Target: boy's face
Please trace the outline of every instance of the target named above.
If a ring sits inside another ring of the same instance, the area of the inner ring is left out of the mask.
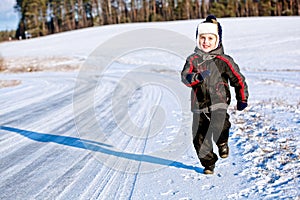
[[[202,51],[203,50],[205,52],[210,52],[210,51],[215,49],[217,44],[216,45],[217,39],[216,35],[212,34],[208,34],[210,33],[206,34],[201,34],[199,37],[199,45]]]

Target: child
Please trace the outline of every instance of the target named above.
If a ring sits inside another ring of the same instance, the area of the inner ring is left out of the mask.
[[[222,43],[222,28],[215,16],[209,15],[206,20],[198,25],[196,35],[196,47],[193,54],[188,57],[181,73],[182,81],[187,86],[192,88],[191,95],[191,109],[193,113],[193,123],[192,127],[193,139],[193,144],[201,163],[204,167],[204,174],[213,174],[216,162],[219,158],[213,151],[213,145],[212,140],[217,144],[220,158],[227,158],[229,153],[228,141],[229,131],[231,125],[227,111],[231,98],[229,84],[235,89],[237,104],[237,110],[241,111],[247,107],[248,91],[247,85],[244,77],[241,73],[238,66],[230,56],[224,54]]]

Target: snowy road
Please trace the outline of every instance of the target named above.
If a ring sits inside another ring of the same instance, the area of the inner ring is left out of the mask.
[[[250,90],[249,108],[242,112],[234,111],[234,100],[230,107],[232,126],[230,136],[230,157],[217,162],[216,173],[211,176],[205,175],[191,144],[191,114],[189,110],[189,90],[180,83],[179,73],[184,61],[174,55],[162,56],[158,52],[140,51],[135,54],[121,57],[106,71],[100,74],[95,74],[82,70],[72,70],[78,68],[97,45],[125,27],[131,29],[150,27],[160,27],[162,23],[109,26],[88,29],[24,41],[0,44],[1,55],[8,61],[8,69],[25,69],[20,64],[24,57],[27,64],[42,71],[31,73],[0,73],[0,104],[0,199],[8,200],[25,199],[157,199],[299,199],[300,194],[299,157],[300,109],[299,60],[300,30],[299,17],[284,18],[222,19],[227,50],[236,58],[247,78]],[[188,21],[164,23],[164,27],[192,37],[198,21]],[[255,43],[258,30],[252,29],[255,24],[269,37],[265,40]],[[31,47],[30,51],[23,51],[17,54],[16,49]],[[78,43],[70,44],[66,42],[72,39]],[[275,24],[285,28],[276,30]],[[47,56],[46,62],[42,61],[43,56]],[[284,41],[279,40],[286,36]]]
[[[127,136],[117,131],[112,131],[109,113],[104,112],[109,107],[104,106],[105,98],[99,101],[99,108],[95,106],[102,114],[101,121],[106,122],[108,127],[104,124],[106,130],[110,133],[109,138],[110,143],[88,140],[83,140],[77,134],[73,114],[73,90],[77,73],[36,73],[32,74],[10,75],[12,79],[17,78],[22,80],[22,84],[15,88],[14,92],[9,92],[9,88],[2,89],[2,97],[12,100],[8,102],[2,102],[1,113],[2,124],[1,128],[1,171],[0,175],[2,180],[0,186],[2,199],[78,199],[128,199],[169,198],[176,194],[182,197],[197,196],[198,190],[194,194],[189,191],[184,192],[177,188],[181,184],[174,175],[187,184],[198,181],[204,191],[214,187],[202,173],[202,169],[198,164],[190,145],[188,131],[179,144],[187,151],[177,156],[178,149],[172,149],[176,144],[170,145],[176,135],[179,124],[182,120],[176,112],[176,108],[172,104],[174,118],[164,123],[173,123],[165,126],[164,130],[152,136],[147,135]],[[162,91],[146,86],[146,97],[136,97],[135,101],[144,102],[151,97],[153,101],[168,97],[162,94]],[[236,158],[233,162],[229,160],[220,164],[236,169]],[[167,155],[159,151],[159,155],[150,155],[157,149],[166,147]],[[213,178],[222,180],[222,176],[234,177],[232,173],[225,172]],[[145,122],[145,114],[137,115],[135,121]],[[112,146],[117,146],[123,151],[116,151]],[[147,107],[143,107],[142,113],[147,112]],[[227,178],[221,182],[233,180]],[[82,114],[87,110],[83,107]],[[235,191],[228,188],[229,192]],[[172,185],[177,185],[174,189]],[[166,189],[165,184],[169,185]]]

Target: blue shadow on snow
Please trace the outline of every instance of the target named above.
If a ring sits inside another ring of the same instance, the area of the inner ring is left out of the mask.
[[[183,164],[183,163],[166,159],[147,155],[139,154],[128,153],[112,150],[104,147],[114,147],[107,144],[89,140],[86,140],[74,137],[49,134],[41,133],[30,131],[14,128],[12,127],[0,126],[0,129],[3,130],[17,133],[32,140],[39,142],[45,142],[50,143],[50,142],[77,148],[90,150],[92,151],[99,152],[110,155],[136,161],[152,163],[162,165],[191,170],[193,170],[199,173],[203,173],[203,170],[200,168],[188,165]]]

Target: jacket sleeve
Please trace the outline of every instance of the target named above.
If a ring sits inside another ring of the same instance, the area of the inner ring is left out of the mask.
[[[198,57],[196,56],[189,56],[186,61],[182,71],[181,74],[181,80],[186,86],[191,87],[196,85],[201,82],[197,79],[198,74],[195,72],[194,67],[193,60]]]
[[[244,76],[240,71],[240,70],[238,66],[231,57],[227,56],[228,57],[217,56],[226,63],[228,67],[227,66],[226,72],[230,82],[230,85],[235,88],[236,98],[237,101],[247,101],[248,99],[249,94],[248,93],[248,87]]]

